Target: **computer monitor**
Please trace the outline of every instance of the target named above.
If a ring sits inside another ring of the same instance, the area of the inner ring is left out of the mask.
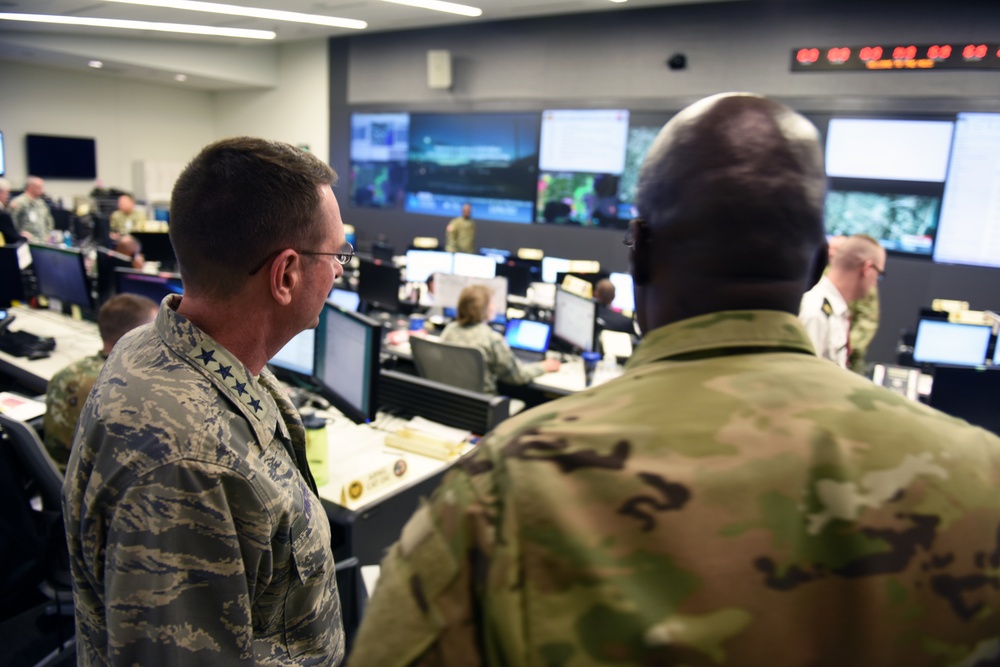
[[[176,256],[168,234],[160,232],[132,232],[132,235],[141,243],[141,252],[147,261],[159,262],[162,270],[170,270],[176,267],[177,263]]]
[[[948,414],[962,419],[1000,435],[1000,412],[997,408],[997,396],[1000,396],[1000,369],[994,369],[950,366],[940,366],[935,369],[929,402],[931,406]]]
[[[336,288],[334,288],[328,297],[330,301],[342,309],[351,312],[356,312],[360,304],[360,297],[357,292]]]
[[[497,263],[495,270],[495,276],[507,278],[508,283],[508,293],[514,295],[525,296],[533,278],[531,268],[524,264],[511,261],[504,263]]]
[[[994,366],[1000,366],[1000,341],[996,341],[995,348],[993,357],[992,362]]]
[[[615,287],[615,297],[611,304],[612,309],[631,312],[635,311],[633,279],[629,273],[610,273],[609,279]]]
[[[489,279],[495,277],[497,264],[494,258],[481,255],[462,253],[455,253],[452,272],[456,275]]]
[[[371,307],[393,312],[399,310],[400,269],[390,264],[360,260],[358,291],[360,299]]]
[[[407,282],[427,282],[429,276],[435,273],[453,273],[453,253],[430,250],[409,250],[406,254],[406,269],[405,278]]]
[[[116,269],[132,269],[132,261],[130,257],[99,246],[96,257],[97,283],[97,294],[98,302],[102,304],[116,294],[117,286]]]
[[[596,304],[593,300],[581,297],[557,287],[555,297],[554,320],[553,332],[556,337],[570,346],[576,351],[591,351],[595,350]]]
[[[93,309],[93,302],[84,264],[84,258],[81,250],[37,244],[30,244],[30,251],[40,294],[60,301],[64,304],[72,304],[88,309]]]
[[[495,313],[494,322],[502,323],[506,322],[507,298],[508,291],[506,278],[496,277],[489,279],[447,274],[440,274],[435,282],[434,305],[444,309],[446,315],[454,316],[451,311],[456,312],[461,293],[467,286],[474,284],[481,284],[487,287],[492,293],[491,304]]]
[[[21,271],[18,258],[18,245],[0,246],[0,309],[9,308],[13,301],[24,301],[24,296]]]
[[[542,260],[542,281],[547,283],[556,284],[557,280],[557,274],[561,272],[566,273],[571,271],[571,260],[563,258],[551,257],[546,256]]]
[[[344,311],[327,302],[323,308],[316,334],[316,354],[313,374],[320,384],[324,396],[347,417],[359,424],[374,420],[378,409],[377,392],[381,338],[381,326],[377,322],[359,314]]]
[[[541,353],[548,350],[552,329],[550,324],[524,319],[512,319],[507,324],[505,330],[505,339],[511,348]]]
[[[512,254],[509,250],[497,248],[482,247],[478,250],[481,255],[493,258],[497,264],[505,263]]]
[[[149,298],[159,304],[166,296],[176,294],[183,294],[183,286],[179,275],[166,273],[156,274],[148,274],[136,270],[119,268],[115,269],[116,277],[116,293],[120,294],[127,293],[135,294]]]
[[[913,358],[917,363],[971,366],[980,366],[984,364],[992,331],[990,326],[958,323],[940,320],[922,319],[918,324],[913,354]]]
[[[269,360],[269,364],[279,369],[306,376],[312,376],[314,368],[316,329],[306,329],[295,336]]]

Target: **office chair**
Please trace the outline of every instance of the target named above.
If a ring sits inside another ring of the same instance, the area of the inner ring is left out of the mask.
[[[12,627],[32,627],[32,632],[17,635],[18,651],[30,652],[43,648],[46,652],[51,651],[49,664],[65,658],[74,651],[72,582],[61,507],[62,475],[35,432],[29,425],[0,414],[0,499],[5,510],[0,515],[0,621],[0,637]],[[26,616],[34,619],[29,626],[23,625]],[[35,498],[40,500],[41,509],[36,508]]]
[[[485,383],[485,359],[479,349],[440,342],[426,338],[413,336],[409,339],[414,360],[419,376],[435,381],[476,392],[483,392]]]
[[[360,569],[360,561],[356,556],[336,561],[335,572],[341,607],[342,620],[345,634],[345,654],[349,655],[367,603],[368,593]]]

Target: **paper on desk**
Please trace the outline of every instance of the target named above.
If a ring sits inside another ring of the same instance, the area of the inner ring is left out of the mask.
[[[466,441],[472,435],[471,431],[450,427],[427,419],[419,416],[411,418],[407,425],[410,428],[433,436],[443,440],[457,443]]]
[[[46,407],[44,402],[36,401],[32,399],[8,392],[0,392],[0,412],[13,419],[26,422],[41,416],[45,413]]]

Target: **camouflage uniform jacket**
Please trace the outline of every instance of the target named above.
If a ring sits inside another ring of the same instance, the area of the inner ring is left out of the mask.
[[[475,222],[470,219],[462,217],[456,217],[449,222],[446,228],[446,237],[445,250],[448,252],[457,252],[472,253],[476,252],[475,247]]]
[[[64,470],[68,460],[75,430],[84,403],[105,363],[106,357],[102,352],[74,362],[54,375],[48,383],[45,400],[46,410],[44,417],[44,443],[54,461]]]
[[[717,665],[841,667],[996,664],[1000,639],[1000,438],[896,394],[814,356],[807,334],[793,315],[771,311],[731,311],[680,321],[648,333],[621,377],[506,420],[448,474],[430,502],[416,512],[387,556],[350,660],[351,667],[409,665]]]
[[[141,210],[133,210],[130,214],[120,210],[115,210],[111,215],[109,221],[109,227],[112,232],[122,234],[126,234],[137,230],[138,227],[146,222],[146,216]]]
[[[864,297],[849,304],[851,326],[849,335],[850,345],[850,352],[848,360],[848,367],[853,371],[859,373],[866,373],[865,360],[868,349],[877,332],[880,318],[880,301],[878,287],[874,285]]]
[[[515,385],[525,384],[545,373],[540,363],[523,364],[513,354],[504,337],[483,323],[466,326],[453,322],[446,326],[440,337],[441,342],[477,348],[482,352],[485,360],[485,374],[484,381],[485,393],[497,394],[497,379]]]
[[[31,233],[35,242],[47,242],[49,234],[54,228],[54,219],[48,206],[42,198],[31,198],[26,194],[22,194],[11,201],[9,207],[12,212],[13,221],[18,231],[22,233],[26,232]]]
[[[63,504],[74,584],[79,665],[337,665],[343,658],[344,644],[329,525],[305,462],[305,430],[292,405],[266,367],[256,379],[231,354],[174,311],[181,297],[165,298],[155,324],[129,333],[117,343],[84,408],[67,471]]]

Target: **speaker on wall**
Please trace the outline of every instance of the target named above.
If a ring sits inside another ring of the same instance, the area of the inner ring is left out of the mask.
[[[428,86],[432,89],[450,89],[452,85],[452,78],[451,55],[449,50],[427,50],[427,66]]]

